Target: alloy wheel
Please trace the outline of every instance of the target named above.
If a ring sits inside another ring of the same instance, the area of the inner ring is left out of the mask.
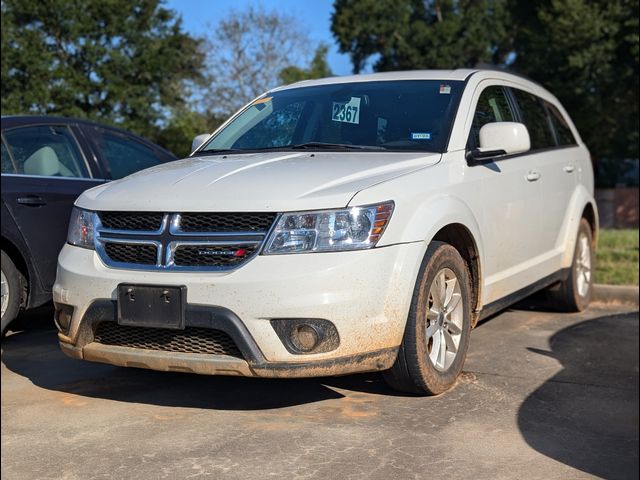
[[[581,234],[577,244],[576,267],[576,286],[580,297],[585,297],[588,293],[590,285],[592,272],[591,249],[587,235]]]
[[[1,297],[1,315],[3,318],[8,307],[9,301],[9,284],[5,275],[4,271],[0,271],[0,275],[1,275],[0,279]]]
[[[428,308],[426,318],[425,336],[429,358],[433,366],[439,371],[443,372],[449,369],[457,355],[461,338],[463,322],[463,306],[461,290],[459,281],[454,272],[448,268],[443,268],[435,276],[430,287],[428,301]]]

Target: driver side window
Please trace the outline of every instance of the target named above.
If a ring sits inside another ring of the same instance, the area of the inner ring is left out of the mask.
[[[3,173],[14,173],[33,176],[49,176],[83,178],[90,178],[89,174],[73,136],[67,126],[43,125],[42,126],[22,127],[6,130],[3,134],[11,154],[15,164],[3,161]],[[4,171],[11,166],[11,172]]]
[[[478,100],[467,145],[470,150],[474,149],[479,147],[479,134],[481,127],[488,123],[497,122],[513,122],[515,118],[507,96],[506,88],[501,86],[490,86],[483,90]]]

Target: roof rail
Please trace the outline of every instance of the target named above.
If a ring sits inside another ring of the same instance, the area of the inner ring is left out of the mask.
[[[509,74],[523,79],[535,84],[543,88],[546,88],[541,83],[525,75],[520,73],[498,65],[490,64],[480,64],[476,67],[476,71],[496,71]]]

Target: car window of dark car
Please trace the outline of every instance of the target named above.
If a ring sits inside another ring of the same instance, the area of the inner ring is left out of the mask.
[[[16,171],[7,149],[3,142],[1,145],[1,173],[7,173],[12,174],[16,173]]]
[[[531,147],[531,151],[548,148],[557,146],[556,144],[547,111],[544,106],[541,99],[534,95],[518,89],[513,89],[522,117],[522,121],[526,126],[530,135]]]
[[[3,132],[4,138],[8,145],[15,163],[15,169],[13,173],[40,176],[53,176],[79,178],[86,178],[90,177],[88,170],[72,133],[68,127],[53,125],[41,125],[9,129]],[[3,152],[2,169],[5,173],[5,161]]]
[[[143,169],[148,168],[163,163],[163,159],[153,150],[142,143],[132,138],[109,131],[105,129],[95,128],[97,134],[94,138],[101,155],[108,164],[111,174],[111,179],[119,179]]]
[[[504,87],[496,86],[491,86],[483,90],[478,100],[468,141],[468,148],[473,149],[479,147],[479,134],[481,127],[488,123],[514,121],[514,115],[509,103]]]

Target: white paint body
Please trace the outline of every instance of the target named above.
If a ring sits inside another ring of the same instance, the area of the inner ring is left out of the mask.
[[[376,74],[302,82],[285,88],[330,83],[412,79],[467,80],[445,153],[343,152],[290,152],[194,157],[158,166],[84,192],[75,205],[90,210],[186,212],[285,212],[367,205],[393,200],[396,209],[376,249],[349,252],[278,255],[260,255],[232,272],[191,273],[124,270],[105,266],[94,251],[66,245],[60,254],[54,301],[76,307],[68,336],[60,334],[61,342],[73,345],[80,321],[88,306],[96,299],[115,299],[118,283],[186,285],[188,303],[223,306],[237,314],[269,362],[305,362],[355,355],[400,345],[420,264],[430,242],[439,230],[451,224],[462,224],[473,236],[480,266],[478,310],[571,265],[579,221],[588,204],[595,211],[592,168],[589,153],[564,109],[553,95],[534,83],[503,72],[459,70]],[[523,154],[516,159],[496,162],[497,168],[466,163],[465,150],[478,97],[484,88],[499,84],[531,92],[556,106],[568,122],[578,145]],[[334,323],[340,335],[340,346],[331,352],[300,356],[288,352],[269,323],[271,318],[323,318]],[[536,182],[526,179],[532,171],[540,174]]]
[[[503,151],[507,154],[515,154],[529,151],[531,146],[529,134],[525,125],[515,122],[496,122],[486,124],[480,129],[479,136],[480,147],[483,152],[491,151],[499,149]]]

